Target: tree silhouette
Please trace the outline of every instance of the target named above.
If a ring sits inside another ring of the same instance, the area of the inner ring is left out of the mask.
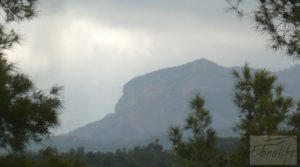
[[[224,157],[216,147],[216,138],[215,131],[211,127],[211,122],[212,120],[208,110],[204,106],[204,100],[198,93],[192,100],[190,104],[192,111],[188,116],[186,120],[186,124],[184,130],[193,133],[186,141],[183,139],[183,135],[182,130],[178,127],[172,127],[169,134],[171,142],[173,143],[174,149],[177,154],[178,155],[188,160],[189,164],[188,166],[193,167],[210,167],[214,166],[215,167],[220,166],[224,167],[225,165]]]
[[[3,50],[6,49],[11,48],[15,43],[19,42],[20,37],[19,36],[9,25],[14,22],[20,22],[20,21],[32,19],[35,15],[36,13],[35,8],[37,1],[38,0],[0,0],[0,10],[1,16],[0,21],[1,19],[0,26],[0,53],[2,54]]]
[[[240,17],[246,16],[250,16],[251,19],[253,19],[258,29],[265,33],[267,33],[270,38],[270,42],[273,49],[277,50],[280,49],[286,52],[290,56],[296,58],[300,58],[300,0],[248,0],[226,0],[230,6],[230,9],[234,10]],[[249,2],[251,1],[257,3],[251,7],[254,7],[254,9],[249,6],[243,6],[243,3]]]
[[[236,81],[234,101],[238,108],[239,108],[240,120],[235,129],[239,134],[241,142],[239,149],[231,156],[230,160],[231,166],[250,166],[249,155],[250,149],[249,147],[251,135],[281,135],[286,134],[284,131],[286,126],[285,122],[290,119],[288,113],[293,112],[295,104],[293,98],[283,96],[283,86],[276,83],[277,77],[269,72],[265,70],[252,71],[246,63],[241,73],[237,71],[233,71],[233,75]]]
[[[3,51],[12,47],[15,43],[19,42],[19,35],[14,30],[9,28],[11,23],[31,19],[35,14],[35,10],[36,0],[0,0],[0,9],[2,18],[0,25],[0,147],[17,151],[23,150],[28,142],[32,140],[35,141],[40,141],[42,137],[50,134],[50,129],[59,125],[58,114],[62,106],[60,93],[61,87],[53,87],[47,94],[35,88],[34,83],[24,74],[18,71],[14,65],[8,62],[4,55]]]

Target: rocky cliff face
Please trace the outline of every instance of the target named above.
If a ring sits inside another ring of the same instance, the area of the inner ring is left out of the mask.
[[[83,145],[89,150],[109,150],[117,148],[142,144],[152,141],[157,137],[167,141],[168,130],[171,125],[181,125],[189,111],[189,102],[198,91],[206,99],[206,106],[211,112],[213,119],[213,124],[219,136],[229,136],[233,135],[232,128],[238,119],[237,109],[232,102],[233,94],[234,81],[231,75],[232,68],[223,67],[205,59],[201,59],[196,61],[179,66],[165,69],[157,71],[134,78],[125,85],[123,90],[123,94],[115,108],[115,112],[98,121],[77,129],[63,136],[59,136],[53,140],[53,144],[61,148],[68,148]],[[292,93],[290,94],[298,98],[300,94],[299,88],[300,82],[300,65],[277,73],[287,88],[287,94]]]

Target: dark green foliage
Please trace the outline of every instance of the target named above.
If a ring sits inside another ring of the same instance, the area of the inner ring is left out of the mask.
[[[289,135],[296,135],[297,137],[297,163],[300,164],[300,102],[299,100],[297,107],[297,112],[295,112],[291,115],[289,119],[288,124],[290,127],[290,128],[286,133]]]
[[[83,146],[76,149],[72,149],[67,152],[59,153],[56,149],[52,148],[48,148],[41,150],[36,153],[29,152],[17,153],[6,155],[0,156],[0,167],[20,167],[18,166],[26,167],[183,167],[191,165],[190,161],[185,160],[178,156],[172,151],[168,151],[164,150],[163,146],[159,144],[158,141],[151,143],[146,146],[137,146],[132,149],[120,149],[115,152],[85,152]],[[222,150],[230,151],[231,147],[238,143],[236,138],[218,138],[218,146],[220,146]]]
[[[14,43],[18,42],[19,38],[18,34],[12,29],[9,30],[7,25],[13,22],[19,22],[26,19],[31,19],[35,14],[35,8],[36,0],[0,0],[0,7],[2,19],[0,23],[0,148],[7,148],[15,151],[19,151],[24,149],[26,143],[31,140],[40,141],[42,137],[49,134],[49,129],[58,126],[58,114],[59,110],[62,106],[59,94],[61,87],[53,87],[48,94],[46,94],[35,88],[33,82],[24,74],[20,72],[10,63],[9,64],[3,54],[3,50],[11,47]]]
[[[256,24],[258,29],[266,33],[270,36],[271,45],[274,50],[283,49],[287,54],[296,58],[300,58],[300,0],[256,0],[257,7],[250,11],[244,11],[250,8],[248,7],[243,8],[241,4],[247,0],[225,0],[230,4],[231,8],[237,12],[239,16],[250,15],[254,20]],[[246,2],[253,1],[254,0],[250,0]]]
[[[4,12],[5,13],[4,18],[5,18],[7,22],[16,21],[20,21],[24,19],[28,19],[32,18],[35,14],[34,8],[37,1],[38,0],[0,0],[0,6]]]
[[[283,86],[276,84],[277,77],[270,73],[265,70],[260,70],[253,72],[246,64],[241,73],[234,71],[233,75],[236,80],[234,102],[238,107],[240,111],[240,121],[234,129],[240,134],[241,141],[239,149],[231,155],[230,161],[232,166],[250,166],[249,157],[249,151],[250,135],[280,135],[284,134],[283,131],[283,125],[288,119],[288,113],[292,111],[294,106],[293,98],[289,97],[282,96]],[[291,120],[298,119],[294,116]],[[292,121],[291,124],[293,124],[298,121]]]
[[[76,155],[75,157],[75,155],[71,157],[69,156],[67,157],[62,154],[58,153],[55,149],[50,148],[46,148],[48,149],[42,150],[37,154],[38,153],[29,153],[15,154],[11,154],[6,156],[0,157],[0,166],[3,167],[21,167],[19,166],[26,167],[86,167],[86,165],[82,158]]]
[[[224,157],[216,147],[216,140],[215,131],[211,127],[211,117],[208,110],[204,106],[204,99],[198,94],[191,102],[190,104],[192,111],[188,116],[186,120],[186,124],[183,130],[193,133],[186,141],[183,138],[182,130],[178,127],[172,127],[169,134],[171,142],[173,143],[174,149],[178,156],[182,157],[188,161],[188,166],[193,167],[225,166],[225,161]]]
[[[240,110],[240,116],[241,122],[237,125],[236,129],[242,136],[257,135],[277,135],[279,132],[279,125],[287,118],[287,114],[292,108],[294,104],[292,97],[284,97],[282,94],[283,90],[283,86],[275,84],[277,77],[270,73],[265,70],[260,70],[252,73],[250,68],[246,65],[243,69],[242,75],[236,71],[232,72],[236,80],[234,101]]]
[[[57,153],[59,152],[55,149],[51,148],[47,148],[47,149],[40,151],[40,152],[35,158],[36,163],[41,164],[40,166],[47,167],[51,167],[55,166],[60,167],[83,167],[87,166],[85,161],[84,158],[84,151],[82,148],[78,148],[73,154],[67,155],[69,154]]]
[[[59,94],[61,88],[57,87],[52,88],[48,94],[43,93],[35,88],[31,80],[25,75],[17,71],[12,64],[10,64],[0,55],[0,127],[0,144],[2,148],[10,148],[14,150],[22,150],[27,142],[32,139],[35,141],[40,141],[42,137],[49,134],[49,129],[57,126],[59,122],[58,119],[58,113],[62,106]]]
[[[26,152],[28,153],[16,153],[0,157],[0,167],[20,167],[18,166],[26,167],[170,167],[176,164],[182,166],[182,164],[185,164],[185,161],[171,152],[165,151],[161,145],[156,142],[155,143],[151,143],[146,146],[136,146],[135,148],[127,150],[126,149],[118,150],[114,153],[110,152],[105,153],[103,152],[91,152],[85,153],[83,146],[76,149],[72,149],[68,152],[62,153],[57,152],[57,150],[52,148],[47,148],[36,153]]]
[[[194,165],[188,160],[183,158],[174,152],[174,150],[164,150],[163,146],[156,141],[145,146],[137,146],[132,149],[119,149],[114,152],[85,152],[83,148],[81,147],[74,149],[69,150],[68,152],[59,154],[62,160],[64,159],[73,164],[85,164],[90,167],[152,167],[184,167]],[[216,138],[216,147],[226,153],[231,153],[238,146],[239,142],[239,138]]]
[[[127,150],[126,149],[118,150],[114,153],[104,153],[98,152],[94,153],[90,152],[85,154],[86,156],[86,161],[89,166],[94,167],[121,167],[119,166],[126,167],[169,167],[173,164],[180,164],[184,161],[181,158],[170,152],[164,151],[162,146],[156,142],[157,143],[151,143],[146,146],[136,146],[135,148]]]
[[[297,110],[299,112],[296,112],[292,114],[288,123],[292,128],[292,132],[293,131],[298,134],[300,134],[300,101],[298,105],[299,106]]]
[[[37,0],[0,0],[0,9],[1,15],[3,20],[0,23],[0,53],[2,53],[2,50],[10,48],[13,44],[19,41],[19,36],[13,29],[9,29],[7,25],[9,23],[14,22],[18,22],[22,21],[26,19],[31,19],[34,15],[35,17],[35,6],[37,2]]]

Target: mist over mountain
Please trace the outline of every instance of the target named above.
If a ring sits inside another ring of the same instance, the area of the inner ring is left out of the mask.
[[[55,137],[50,144],[64,150],[74,147],[83,146],[88,150],[95,151],[97,150],[106,151],[114,150],[118,148],[127,147],[149,143],[157,138],[161,139],[162,144],[168,145],[167,138],[169,127],[173,125],[182,125],[189,111],[189,102],[198,91],[206,100],[206,107],[210,110],[213,120],[213,125],[217,132],[217,136],[234,136],[232,128],[238,120],[238,111],[233,102],[233,96],[234,80],[231,74],[233,69],[239,70],[241,67],[223,67],[215,63],[205,59],[201,59],[182,65],[152,72],[135,78],[125,84],[122,95],[115,107],[115,112],[110,114],[98,121],[74,130],[67,134]],[[300,90],[296,88],[300,85],[300,65],[298,65],[282,71],[276,72],[279,78],[279,82],[285,86],[285,93],[296,98],[300,98]]]

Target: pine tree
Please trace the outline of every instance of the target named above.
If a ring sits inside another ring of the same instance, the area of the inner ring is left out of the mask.
[[[223,156],[220,152],[216,147],[216,132],[212,129],[211,124],[212,119],[210,115],[208,110],[204,106],[204,100],[199,94],[191,101],[190,105],[192,112],[188,116],[186,120],[186,124],[183,130],[187,132],[192,132],[191,136],[186,140],[183,139],[183,133],[180,127],[171,127],[169,135],[170,139],[173,144],[175,152],[181,157],[187,159],[189,163],[188,166],[191,167],[216,167],[220,166],[224,167],[225,160],[223,160]]]
[[[258,29],[267,34],[268,34],[272,48],[276,50],[280,49],[285,51],[289,55],[295,58],[300,58],[300,0],[226,0],[230,6],[230,9],[234,10],[240,16],[249,16],[255,23]],[[248,5],[248,6],[242,4],[251,1],[256,3],[252,7]]]
[[[233,71],[233,75],[236,80],[234,102],[238,106],[239,110],[240,117],[240,121],[234,129],[240,134],[241,144],[239,148],[230,158],[231,166],[250,166],[249,157],[249,153],[250,135],[278,135],[282,134],[282,125],[288,118],[288,112],[292,112],[294,105],[294,100],[290,97],[286,97],[282,95],[283,90],[283,86],[276,84],[277,77],[269,72],[265,70],[260,70],[253,72],[246,64],[241,73],[241,74],[237,71]]]
[[[62,106],[60,92],[61,87],[54,87],[50,89],[49,93],[45,93],[35,88],[34,84],[28,76],[17,70],[15,66],[8,62],[4,54],[4,50],[9,49],[16,43],[19,42],[19,36],[9,25],[25,20],[31,19],[35,14],[35,6],[37,2],[36,0],[0,0],[0,10],[2,18],[0,21],[0,149],[3,148],[16,151],[23,150],[28,142],[32,140],[35,141],[40,141],[45,136],[50,135],[50,129],[59,125],[58,116],[59,112]]]

